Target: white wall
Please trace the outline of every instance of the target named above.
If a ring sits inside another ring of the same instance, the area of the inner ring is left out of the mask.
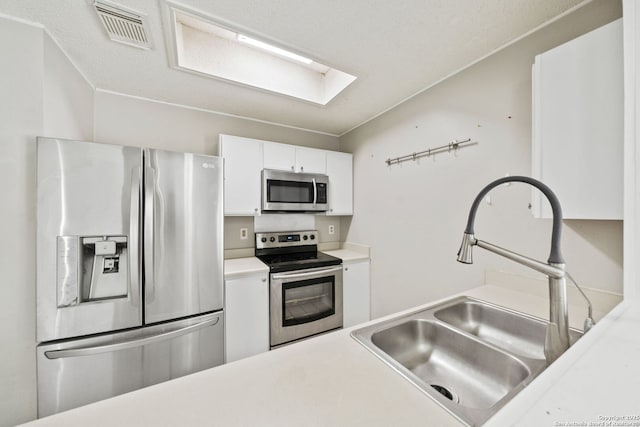
[[[3,185],[3,206],[0,224],[3,243],[0,247],[0,264],[2,297],[0,301],[0,335],[3,345],[0,355],[0,426],[12,425],[33,419],[36,415],[35,315],[35,286],[36,264],[35,256],[36,206],[36,137],[46,134],[71,138],[91,138],[93,131],[92,121],[93,113],[92,89],[68,62],[65,56],[42,29],[0,18],[0,53],[3,65],[0,92],[3,101],[0,106],[0,181]]]
[[[338,137],[312,132],[229,116],[163,103],[106,92],[98,90],[96,94],[95,129],[95,142],[101,142],[135,146],[150,147],[171,150],[217,155],[218,137],[220,133],[326,149],[338,149],[339,144]]]
[[[45,68],[43,94],[44,114],[43,135],[56,138],[89,140],[93,139],[94,89],[83,77],[69,60],[62,52],[56,43],[47,34],[44,38],[44,56]]]
[[[3,296],[0,300],[0,334],[3,344],[3,350],[0,354],[0,425],[11,425],[32,418],[35,413],[35,274],[35,149],[34,137],[39,134],[42,128],[43,107],[42,102],[42,30],[22,25],[6,20],[0,20],[0,53],[3,59],[2,79],[0,79],[0,91],[3,101],[0,105],[0,181],[3,187],[3,204],[0,231],[3,237],[3,243],[0,247],[0,270]]]
[[[470,206],[477,193],[489,182],[505,175],[531,175],[531,67],[535,55],[621,16],[620,2],[615,1],[595,1],[567,17],[529,36],[446,80],[341,138],[341,149],[354,153],[354,217],[343,221],[342,230],[345,240],[372,246],[372,315],[376,317],[468,289],[483,283],[485,269],[499,269],[537,277],[536,273],[479,249],[475,249],[473,266],[463,265],[455,261]],[[582,286],[617,292],[622,291],[622,221],[565,221],[563,247],[568,269]],[[476,237],[542,260],[548,259],[550,243],[551,220],[534,220],[528,212],[530,189],[520,183],[491,191],[492,205],[482,204],[476,222]],[[455,139],[471,138],[480,144],[429,158],[387,166],[384,160],[448,143]]]

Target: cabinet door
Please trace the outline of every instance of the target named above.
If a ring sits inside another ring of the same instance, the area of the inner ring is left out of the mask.
[[[327,151],[318,149],[299,147],[295,147],[296,172],[313,173],[326,174],[326,155]]]
[[[328,190],[329,202],[329,208],[327,215],[353,215],[353,177],[352,154],[330,151],[326,152],[326,167],[329,178],[329,186]]]
[[[618,20],[537,56],[533,68],[533,94],[532,175],[549,186],[560,199],[564,218],[583,219],[623,219],[623,85],[622,22]],[[533,196],[533,216],[551,218],[551,208],[536,190]]]
[[[225,337],[226,341],[225,350],[227,363],[264,352],[269,350],[269,288],[266,273],[259,275],[225,280]]]
[[[246,138],[227,135],[220,135],[219,150],[221,155],[224,159],[224,215],[256,215],[260,213],[261,197],[261,173],[263,162],[263,150],[262,141]]]
[[[264,152],[264,168],[269,169],[295,172],[296,151],[294,146],[285,144],[269,142],[264,142],[263,146]]]
[[[363,261],[361,262],[346,264],[343,267],[343,327],[345,328],[359,324],[370,320],[370,275],[369,271],[370,261]]]

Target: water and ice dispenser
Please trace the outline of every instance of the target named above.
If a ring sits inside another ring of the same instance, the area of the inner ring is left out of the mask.
[[[124,298],[128,297],[129,270],[128,243],[127,236],[57,236],[57,307],[66,307],[85,303],[117,298]]]

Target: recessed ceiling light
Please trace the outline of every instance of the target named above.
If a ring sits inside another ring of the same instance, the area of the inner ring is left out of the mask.
[[[195,73],[224,81],[288,96],[318,104],[325,105],[352,83],[356,77],[285,48],[282,43],[275,43],[262,37],[254,37],[250,32],[202,13],[168,1],[164,1],[163,13],[166,25],[168,48],[171,66],[179,70]]]

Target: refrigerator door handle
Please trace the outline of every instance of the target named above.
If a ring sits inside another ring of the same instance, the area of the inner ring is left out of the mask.
[[[153,301],[155,296],[155,285],[154,281],[155,265],[154,241],[155,201],[155,183],[156,179],[155,174],[155,170],[148,165],[145,169],[145,177],[144,230],[144,260],[145,294],[147,303]],[[146,163],[150,161],[148,150],[145,150]]]
[[[136,306],[140,304],[139,300],[140,278],[140,250],[139,246],[140,228],[139,214],[140,208],[140,167],[132,168],[130,203],[130,216],[129,220],[130,234],[130,239],[128,251],[129,255],[130,271],[130,285],[129,290],[132,304]]]
[[[215,325],[219,322],[221,315],[217,315],[216,317],[179,329],[143,337],[139,337],[129,340],[115,343],[99,345],[47,351],[43,354],[49,359],[56,359],[94,355],[103,353],[119,351],[151,344],[171,339],[194,332],[198,330],[206,327]]]

